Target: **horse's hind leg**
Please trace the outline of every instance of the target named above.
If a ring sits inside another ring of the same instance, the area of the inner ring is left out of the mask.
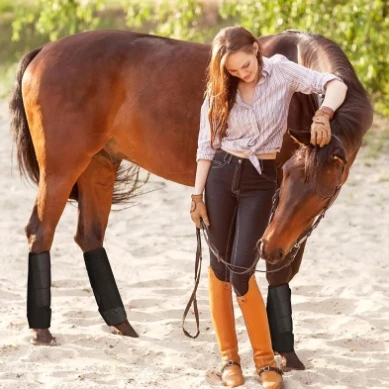
[[[41,169],[37,197],[30,219],[25,229],[29,245],[28,283],[27,304],[27,314],[29,325],[34,333],[31,343],[38,344],[56,344],[49,330],[51,319],[51,300],[50,285],[51,281],[50,260],[50,251],[56,227],[68,199],[70,193],[78,177],[88,164],[89,157],[82,157],[80,160],[65,164],[55,164],[51,161],[46,161],[51,166],[49,175],[47,165]]]
[[[107,324],[114,327],[123,335],[134,337],[138,336],[127,320],[126,314],[106,252],[102,246],[110,212],[115,178],[120,162],[112,163],[109,156],[102,153],[94,156],[88,167],[77,180],[79,215],[77,231],[75,241],[83,251],[85,263],[90,281],[101,315]]]

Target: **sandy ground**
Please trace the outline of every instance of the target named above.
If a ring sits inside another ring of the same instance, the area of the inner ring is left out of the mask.
[[[205,379],[206,371],[219,367],[219,359],[208,308],[207,291],[207,252],[205,256],[198,301],[201,314],[201,336],[195,340],[186,339],[181,330],[181,317],[193,286],[195,242],[194,228],[188,213],[190,189],[152,176],[149,189],[159,186],[163,189],[136,198],[136,206],[111,214],[105,245],[131,322],[140,335],[139,339],[125,338],[112,334],[99,315],[87,276],[81,251],[72,239],[76,228],[77,208],[68,204],[57,229],[52,249],[52,331],[60,344],[56,347],[36,347],[29,343],[30,335],[25,316],[26,297],[27,247],[24,229],[32,208],[36,190],[19,179],[16,164],[11,173],[11,143],[6,102],[0,105],[0,147],[1,169],[0,204],[1,213],[0,284],[0,388],[51,388],[55,389],[112,388],[166,388],[203,389],[212,387]],[[286,388],[357,389],[389,389],[389,269],[389,155],[369,161],[363,156],[367,150],[362,150],[338,199],[309,241],[301,270],[292,282],[295,334],[298,353],[307,366],[307,371],[286,373]],[[247,378],[244,388],[259,388],[254,372],[250,349],[240,311],[236,309],[238,331],[244,372]],[[258,281],[265,297],[267,288],[264,275],[258,275]]]

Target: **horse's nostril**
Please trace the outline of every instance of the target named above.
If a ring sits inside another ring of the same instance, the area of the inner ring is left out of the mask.
[[[282,248],[279,248],[275,250],[269,256],[268,261],[273,264],[274,264],[280,261],[284,258],[284,252]]]
[[[283,259],[284,255],[284,253],[283,249],[279,248],[277,251],[276,257],[279,257],[277,258],[279,261]]]

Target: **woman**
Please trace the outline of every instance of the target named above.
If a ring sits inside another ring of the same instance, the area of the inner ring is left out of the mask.
[[[200,217],[209,228],[209,239],[223,257],[238,271],[250,267],[255,259],[256,243],[261,237],[267,225],[271,209],[273,195],[276,189],[276,154],[281,148],[283,135],[286,131],[288,108],[294,92],[326,94],[322,107],[315,113],[311,130],[311,143],[320,147],[327,145],[331,138],[330,120],[345,98],[347,86],[333,74],[316,72],[290,61],[282,55],[275,55],[270,58],[262,57],[255,37],[242,27],[228,27],[219,32],[213,42],[211,60],[208,69],[208,81],[204,102],[202,106],[197,155],[197,171],[191,207],[191,218],[200,228]],[[211,315],[223,363],[222,374],[223,384],[230,387],[242,385],[244,381],[240,364],[231,292],[233,287],[242,312],[252,347],[255,366],[261,383],[266,388],[282,388],[282,372],[277,368],[272,349],[265,306],[253,272],[242,275],[232,273],[210,252],[209,293]],[[204,187],[206,196],[203,202]]]

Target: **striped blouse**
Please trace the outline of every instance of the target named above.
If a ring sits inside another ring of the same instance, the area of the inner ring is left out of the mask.
[[[256,154],[277,152],[281,149],[283,136],[287,128],[287,118],[290,101],[294,92],[324,94],[324,87],[327,82],[334,79],[341,80],[336,76],[329,73],[321,73],[305,67],[289,60],[283,55],[277,54],[268,58],[263,56],[262,76],[255,87],[252,105],[245,103],[238,90],[236,100],[229,114],[226,136],[221,140],[215,142],[215,147],[233,151],[242,152],[247,156],[259,173],[262,171]],[[199,137],[196,161],[201,159],[212,160],[217,151],[210,146],[211,132],[208,116],[209,100],[206,97],[201,108]]]

